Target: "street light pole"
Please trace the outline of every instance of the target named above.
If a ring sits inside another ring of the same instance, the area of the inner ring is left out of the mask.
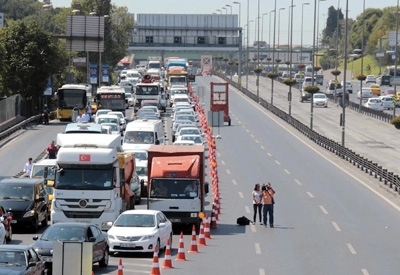
[[[361,51],[362,56],[361,59],[361,75],[363,75],[363,68],[364,50],[364,30],[365,8],[365,0],[363,0],[363,5],[362,22],[362,32]],[[362,100],[362,96],[360,96],[359,108],[359,112],[361,112]],[[363,85],[362,80],[360,80],[360,95],[362,95],[362,89]],[[344,86],[346,87],[346,85],[344,82]],[[395,113],[395,108],[393,108],[393,109]],[[343,90],[343,87],[342,88]]]
[[[280,34],[280,12],[281,10],[285,10],[285,8],[280,8],[278,12],[278,38],[277,36],[278,42],[277,40],[278,46],[278,57],[279,59],[280,44],[279,40]]]
[[[247,0],[247,29],[246,46],[246,91],[248,88],[248,71],[249,63],[248,65],[249,55],[249,27],[250,23],[249,18],[249,0]]]
[[[225,5],[225,6],[230,8],[230,13],[232,16],[232,6],[228,4]]]
[[[319,46],[319,12],[320,2],[325,1],[327,0],[318,0],[318,4],[317,17],[317,35],[316,33],[317,37],[316,36],[317,41],[316,44],[317,50],[318,52]],[[318,66],[318,56],[315,56],[316,61],[315,66]]]
[[[238,69],[238,84],[241,86],[242,66],[242,58],[243,60],[242,54],[242,50],[243,46],[242,41],[242,33],[240,20],[241,18],[241,3],[236,1],[232,3],[234,4],[238,4],[239,6],[239,16],[238,25],[240,29],[239,32],[240,45],[239,49],[239,53],[238,64],[239,62]]]
[[[265,41],[263,40],[263,36],[264,30],[263,31],[264,27],[263,29],[264,25],[264,22],[263,21],[264,15],[268,15],[268,13],[263,13],[262,16],[261,33],[261,41]]]
[[[290,26],[290,38],[289,42],[290,52],[289,62],[290,60],[289,75],[289,79],[292,79],[292,66],[293,62],[292,61],[293,43],[292,44],[293,36],[293,9],[294,5],[293,4],[293,0],[291,0],[291,7]],[[291,111],[292,93],[292,87],[290,84],[289,89],[288,99],[289,103],[289,108],[288,113],[290,117],[291,115]]]
[[[216,10],[220,12],[220,14],[222,14],[222,11],[219,9]]]
[[[317,4],[317,0],[314,0],[314,15],[313,34],[313,41],[312,60],[312,75],[311,80],[312,78],[312,84],[310,85],[314,86],[314,69],[315,53],[316,55],[315,49],[315,45],[316,27],[316,18]],[[310,118],[310,128],[312,131],[313,127],[313,96],[311,93],[311,100],[310,98],[311,103]]]
[[[343,82],[346,83],[347,60],[348,58],[347,50],[348,34],[348,0],[346,0],[346,7],[345,26],[345,37],[344,41],[345,45],[344,46],[344,69]],[[342,146],[345,146],[345,98],[346,98],[343,91],[342,100]],[[396,43],[397,45],[397,41],[396,39]],[[361,90],[360,93],[362,92]]]
[[[224,9],[227,15],[227,8],[225,7],[220,8],[223,9]]]
[[[276,21],[276,10],[277,0],[275,0],[274,3],[274,24],[273,41],[273,52],[272,65],[273,73],[275,73],[275,39]],[[271,105],[273,105],[273,101],[274,83],[274,79],[271,79]]]
[[[271,50],[271,13],[273,12],[275,16],[275,10],[271,10],[269,14],[270,15],[269,18],[269,36],[268,40],[269,48],[269,53]],[[274,49],[274,44],[273,47]]]
[[[241,3],[237,1],[236,1],[232,3],[234,4],[238,4],[239,6],[239,26],[241,26]]]
[[[300,55],[301,63],[303,63],[303,55],[302,57],[303,49],[303,13],[304,5],[308,5],[311,3],[302,3],[302,7],[301,22],[301,44]]]
[[[396,15],[396,31],[395,40],[396,38],[395,47],[395,60],[394,77],[394,91],[396,91],[397,87],[397,75],[398,55],[398,29],[399,25],[398,24],[399,6],[399,0],[397,0]],[[395,112],[396,106],[394,106],[393,109],[393,117],[395,117]]]

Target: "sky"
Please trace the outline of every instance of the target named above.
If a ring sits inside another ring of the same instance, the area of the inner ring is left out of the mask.
[[[242,29],[249,19],[250,23],[249,38],[250,43],[256,39],[258,35],[256,17],[261,16],[260,27],[260,39],[269,43],[269,37],[271,37],[271,45],[273,38],[273,29],[274,11],[273,13],[275,0],[236,0],[240,4],[233,4],[234,0],[167,0],[153,0],[149,1],[137,0],[112,0],[112,3],[118,6],[126,6],[130,13],[137,14],[200,14],[225,13],[240,14],[240,24]],[[346,0],[277,0],[276,27],[276,43],[278,38],[278,25],[279,25],[279,40],[280,44],[288,44],[289,7],[293,4],[293,39],[293,45],[300,45],[303,39],[303,45],[312,45],[312,41],[314,24],[314,11],[315,1],[317,4],[317,12],[318,32],[320,35],[325,25],[327,15],[329,6],[340,7],[345,16],[346,4]],[[365,9],[370,8],[383,8],[391,6],[396,6],[398,0],[348,0],[348,17],[354,19],[363,12],[363,3],[365,3]],[[70,7],[72,0],[51,0],[54,7]],[[249,18],[247,18],[247,3],[249,3]],[[258,3],[260,3],[260,11],[258,14]],[[301,27],[303,21],[303,32],[301,32]],[[303,3],[309,3],[309,5],[303,5]]]

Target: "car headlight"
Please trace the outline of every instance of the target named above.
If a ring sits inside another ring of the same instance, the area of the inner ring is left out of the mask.
[[[35,215],[35,210],[30,210],[24,214],[23,218],[31,217]]]
[[[115,240],[116,239],[114,235],[108,235],[108,239]]]
[[[147,240],[155,238],[155,235],[145,235],[147,236],[143,236],[142,239],[143,240]]]

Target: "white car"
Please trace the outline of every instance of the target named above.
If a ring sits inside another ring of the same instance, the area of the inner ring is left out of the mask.
[[[353,89],[351,81],[346,81],[345,85],[344,86],[344,81],[341,81],[341,86],[344,87],[345,87],[345,91],[350,92],[348,93],[352,93],[353,91]]]
[[[120,126],[122,131],[124,131],[126,128],[126,119],[123,113],[119,111],[112,111],[106,114],[111,115],[115,115],[119,118],[120,122]]]
[[[183,141],[192,141],[196,144],[194,145],[204,145],[204,142],[201,135],[189,134],[184,134],[186,135],[181,135],[177,137],[176,142]]]
[[[154,112],[159,119],[161,117],[161,115],[158,108],[156,107],[158,106],[147,105],[145,106],[144,106],[140,109],[143,110],[150,110],[154,111]]]
[[[157,247],[159,251],[167,246],[167,241],[170,240],[170,244],[172,244],[172,238],[173,234],[172,229],[172,224],[162,212],[157,210],[127,210],[120,214],[114,223],[110,222],[111,228],[107,231],[109,248],[109,254],[112,255],[116,252],[139,252],[150,253],[154,252],[154,248]]]
[[[370,98],[362,105],[365,107],[376,110],[381,111],[383,111],[384,110],[384,106],[382,100],[378,98]]]
[[[108,131],[107,132],[111,133],[109,134],[121,135],[121,130],[119,125],[115,123],[102,123],[101,125],[102,129],[104,128],[108,128]]]
[[[196,145],[194,141],[190,140],[179,140],[178,142],[178,140],[174,142],[173,145],[184,146],[192,146]]]
[[[376,77],[373,75],[367,75],[365,82],[366,84],[371,83],[376,83]]]
[[[388,95],[384,96],[380,96],[379,98],[379,100],[380,98],[383,104],[384,109],[393,109],[395,105],[394,104],[393,99],[393,95]]]
[[[360,89],[357,93],[357,97],[358,99],[363,98],[371,98],[373,95],[371,88],[367,87],[363,87],[361,92]]]
[[[129,107],[133,107],[135,104],[135,100],[131,93],[125,93],[125,99],[127,103],[128,107],[127,110]]]
[[[96,114],[91,117],[94,117],[94,122],[98,124],[98,117],[101,115],[106,115],[107,113],[113,111],[110,109],[101,109],[97,110]]]
[[[313,94],[313,103],[315,107],[323,107],[327,108],[328,106],[328,101],[327,96],[323,93],[317,93]]]
[[[179,129],[178,128],[174,138],[177,139],[178,136],[185,135],[199,135],[203,137],[204,135],[198,127],[183,127]]]

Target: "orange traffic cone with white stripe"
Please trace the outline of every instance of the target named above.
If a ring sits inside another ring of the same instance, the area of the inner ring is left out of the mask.
[[[192,227],[192,235],[190,248],[188,252],[191,253],[198,253],[198,250],[196,238],[196,228],[194,224]]]
[[[214,204],[212,210],[211,219],[210,228],[213,229],[217,228],[217,225],[215,213]]]
[[[204,226],[202,221],[200,224],[200,228],[199,237],[197,245],[202,246],[206,246],[206,242],[204,232]]]
[[[163,265],[162,269],[163,268],[173,268],[171,260],[171,253],[170,242],[170,238],[169,240],[168,238],[167,243],[165,251],[165,257]]]
[[[185,253],[184,250],[183,233],[184,232],[181,232],[180,237],[178,251],[177,256],[175,260],[178,261],[186,261]]]
[[[211,239],[210,229],[210,225],[209,218],[208,214],[206,214],[204,226],[204,235],[206,239]]]
[[[154,249],[153,260],[153,265],[151,270],[151,274],[149,275],[161,275],[159,267],[158,252],[158,248],[157,245]]]
[[[120,257],[119,261],[117,273],[117,275],[123,275],[123,269],[122,260]]]

